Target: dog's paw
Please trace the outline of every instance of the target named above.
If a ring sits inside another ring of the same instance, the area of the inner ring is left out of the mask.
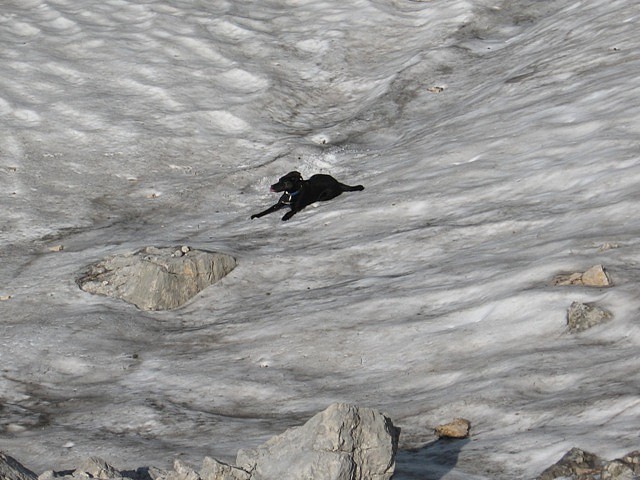
[[[282,217],[282,221],[287,221],[293,216],[293,212],[289,212]]]

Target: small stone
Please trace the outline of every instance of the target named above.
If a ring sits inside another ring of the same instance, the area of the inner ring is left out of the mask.
[[[613,243],[605,242],[597,249],[600,251],[604,251],[612,249],[616,249],[620,247],[619,246],[617,243]]]
[[[0,296],[0,301],[7,301],[13,298],[12,295],[4,295]]]
[[[576,286],[599,287],[609,287],[613,285],[609,276],[605,269],[602,265],[596,265],[583,272],[578,272],[567,274],[562,274],[556,275],[552,281],[552,284],[556,286]]]
[[[181,250],[181,252],[185,254],[189,252],[191,250],[189,246],[182,246],[180,250]]]
[[[438,86],[434,86],[427,88],[427,91],[431,93],[440,93],[444,91],[444,87]]]
[[[59,252],[64,250],[64,246],[62,245],[57,245],[49,247],[48,246],[48,251],[53,252]]]
[[[28,429],[24,426],[19,424],[14,423],[10,423],[5,426],[6,431],[10,433],[21,433],[27,430]]]
[[[71,441],[68,441],[70,442],[66,442],[63,446],[62,444],[62,448],[66,448],[69,449],[74,447],[75,445],[75,443]]]
[[[455,438],[460,439],[469,437],[470,425],[471,427],[470,421],[462,418],[456,418],[451,422],[446,424],[440,425],[435,428],[435,434],[440,438]]]
[[[177,250],[173,253],[173,257],[181,257],[183,256],[183,252],[181,250]]]
[[[612,313],[592,303],[587,303],[573,302],[569,308],[567,314],[567,325],[570,333],[575,333],[583,331],[610,320],[613,318]]]

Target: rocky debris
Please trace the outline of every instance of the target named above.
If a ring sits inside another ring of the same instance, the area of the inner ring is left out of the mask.
[[[567,480],[632,480],[636,478],[640,475],[640,451],[635,451],[626,455],[622,458],[610,461],[606,461],[594,454],[582,450],[578,448],[572,448],[555,464],[545,470],[536,480],[547,480],[560,479]]]
[[[593,303],[587,303],[573,302],[567,312],[567,325],[570,333],[575,333],[583,331],[610,320],[613,318],[613,314]]]
[[[104,295],[124,300],[143,310],[169,310],[178,308],[205,288],[216,282],[228,274],[236,265],[235,259],[227,254],[200,251],[184,246],[178,249],[147,247],[132,254],[117,255],[109,257],[91,266],[77,281],[81,289],[90,293]]]
[[[399,431],[387,416],[372,409],[344,404],[333,404],[325,410],[314,416],[304,425],[290,429],[254,449],[238,451],[237,466],[228,465],[206,456],[199,472],[178,459],[174,461],[173,470],[163,470],[152,467],[139,469],[135,471],[119,471],[99,458],[93,457],[86,460],[76,470],[64,472],[47,471],[38,477],[13,459],[0,453],[0,480],[86,480],[90,479],[111,480],[306,480],[389,480],[394,472]]]
[[[467,438],[469,435],[471,425],[470,421],[462,418],[455,418],[453,421],[448,423],[437,426],[434,430],[435,434],[440,438],[449,438],[458,439]]]
[[[122,474],[99,457],[92,457],[82,462],[78,468],[73,473],[73,477],[80,477],[87,476],[90,478],[107,480],[105,479],[122,478]]]
[[[250,474],[243,470],[223,463],[209,457],[205,457],[203,461],[202,467],[199,472],[190,467],[180,460],[174,460],[174,471],[163,471],[155,469],[149,469],[149,475],[152,480],[250,480]]]
[[[225,464],[209,457],[205,457],[200,474],[203,480],[250,480],[250,474],[242,469]]]
[[[552,282],[554,286],[576,286],[599,287],[609,287],[613,285],[608,273],[602,265],[596,265],[583,272],[578,272],[566,274],[560,274],[555,276]]]
[[[388,480],[394,472],[399,430],[394,427],[389,417],[372,409],[345,404],[333,404],[324,411],[314,416],[303,426],[290,429],[255,449],[239,450],[236,461],[237,466],[250,473],[250,480],[290,479],[295,480],[311,479],[318,480]]]
[[[13,458],[0,451],[0,480],[33,480],[37,479],[37,475],[33,472],[26,468]]]
[[[619,244],[616,243],[606,242],[601,245],[598,248],[599,251],[604,251],[612,249],[616,249],[619,248]]]

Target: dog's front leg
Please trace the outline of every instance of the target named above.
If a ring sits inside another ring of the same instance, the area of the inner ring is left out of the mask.
[[[282,221],[286,221],[290,219],[296,212],[296,211],[292,209],[288,212],[282,217]]]
[[[274,212],[279,210],[285,206],[286,206],[286,204],[279,201],[279,202],[264,211],[257,214],[251,215],[251,219],[258,218]]]

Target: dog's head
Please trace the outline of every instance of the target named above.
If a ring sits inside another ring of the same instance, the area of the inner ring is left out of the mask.
[[[271,191],[276,192],[295,192],[299,190],[303,181],[303,179],[300,173],[296,171],[292,171],[287,174],[279,179],[279,181],[271,186]]]

